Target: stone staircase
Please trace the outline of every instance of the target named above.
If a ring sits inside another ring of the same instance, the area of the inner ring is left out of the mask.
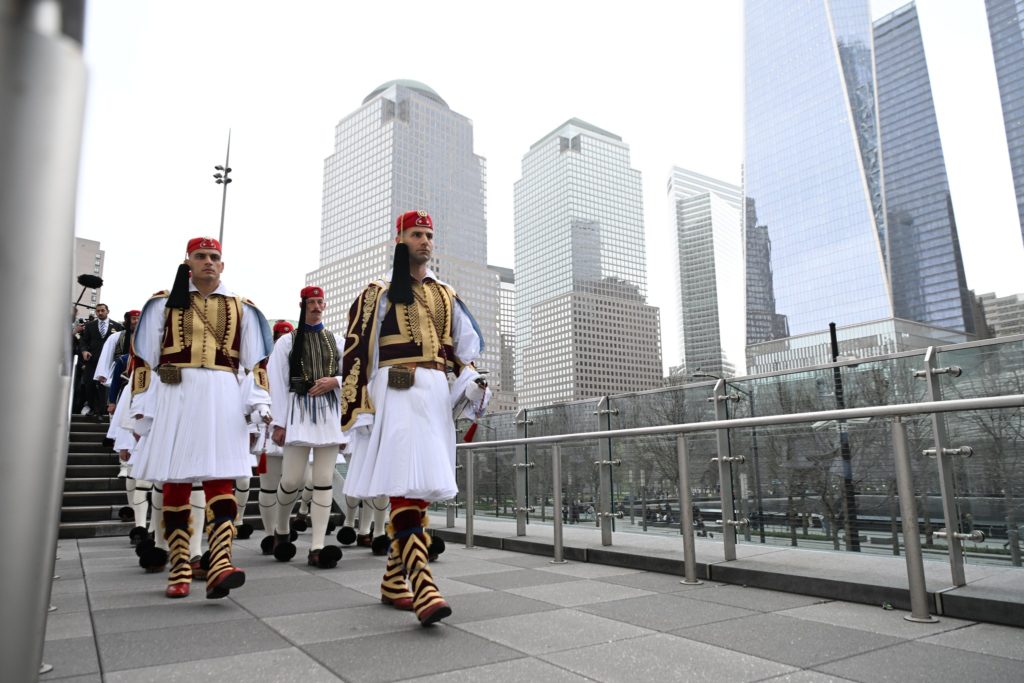
[[[59,527],[59,538],[86,538],[106,536],[126,536],[134,525],[130,522],[122,522],[118,516],[119,510],[127,504],[124,479],[118,478],[119,462],[111,447],[103,445],[108,422],[98,422],[92,417],[72,416],[69,438],[69,447]],[[243,519],[257,530],[263,529],[258,504],[259,478],[254,476],[251,481],[250,496]],[[337,525],[341,518],[336,507],[331,520]]]

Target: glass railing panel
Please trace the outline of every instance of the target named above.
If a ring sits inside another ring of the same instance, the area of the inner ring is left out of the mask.
[[[939,367],[960,367],[961,374],[942,374],[938,376],[943,400],[1024,393],[1024,340],[1012,342],[944,351],[937,354],[936,362]],[[926,384],[920,378],[917,383]]]
[[[971,411],[945,415],[945,421],[949,448],[969,446],[974,450],[971,457],[953,456],[953,476],[956,493],[956,512],[962,532],[982,531],[985,537],[984,541],[965,541],[964,554],[966,563],[995,564],[1021,566],[1020,532],[1024,517],[1024,409],[1005,409],[1001,410]],[[937,484],[933,490],[936,496],[931,513],[941,525],[941,507],[937,501]],[[933,458],[928,458],[929,470],[938,471]],[[945,540],[940,539],[935,543],[945,545]]]
[[[515,447],[498,447],[463,451],[475,453],[474,474],[475,513],[478,518],[496,519],[514,517],[513,509],[516,504],[514,464]],[[472,442],[479,443],[516,438],[515,413],[502,413],[485,416],[478,420]],[[460,420],[457,425],[458,439],[462,442],[471,424],[468,420]]]

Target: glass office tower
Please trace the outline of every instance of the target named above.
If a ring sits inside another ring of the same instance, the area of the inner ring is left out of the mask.
[[[307,275],[307,283],[323,285],[332,304],[325,313],[325,324],[334,331],[344,330],[350,304],[368,281],[391,277],[395,218],[405,210],[427,209],[435,225],[435,254],[430,266],[441,280],[450,283],[467,303],[481,327],[487,347],[477,366],[492,372],[494,388],[500,390],[500,348],[497,329],[498,294],[496,277],[487,267],[486,192],[485,160],[473,152],[473,132],[471,120],[451,110],[445,101],[426,84],[402,79],[383,84],[367,95],[360,107],[339,122],[335,131],[335,152],[325,160],[320,249],[320,267]]]
[[[747,199],[747,244],[761,247],[748,251],[748,284],[764,288],[764,275],[771,275],[771,293],[760,304],[774,300],[774,309],[748,310],[747,345],[770,341],[782,330],[793,337],[827,330],[831,321],[842,327],[893,319],[963,334],[974,330],[964,298],[966,289],[919,32],[914,12],[902,12],[881,27],[880,50],[877,54],[867,0],[824,0],[794,3],[747,0],[745,11],[746,102],[744,192]],[[748,371],[757,366],[748,347]],[[883,326],[899,336],[898,326]],[[770,266],[762,262],[769,253]]]
[[[916,7],[911,4],[875,22],[874,35],[884,181],[894,313],[896,317],[974,334],[972,299],[967,287],[937,121]]]
[[[1021,233],[1024,240],[1024,4],[1016,0],[986,0],[986,7],[1004,122],[1016,195]]]
[[[526,407],[660,386],[662,377],[658,310],[646,304],[646,273],[640,172],[630,167],[629,148],[620,137],[577,119],[571,119],[532,145],[522,161],[522,178],[515,183],[516,389],[520,404]]]
[[[743,298],[744,278],[741,213],[742,193],[740,187],[676,166],[672,171],[668,185],[670,217],[676,237],[673,286],[679,322],[680,358],[684,373],[694,373],[697,369],[720,376],[732,376],[743,373],[745,340]]]

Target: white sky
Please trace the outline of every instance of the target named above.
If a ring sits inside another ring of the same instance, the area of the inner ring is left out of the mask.
[[[513,184],[520,176],[521,158],[532,143],[573,116],[620,135],[631,146],[632,165],[643,173],[650,302],[662,308],[664,364],[677,363],[675,320],[671,307],[667,178],[673,164],[738,184],[742,151],[742,3],[738,0],[686,0],[608,4],[589,2],[325,2],[93,0],[88,3],[86,59],[90,74],[76,235],[100,241],[106,253],[104,298],[115,313],[140,306],[152,292],[169,287],[188,237],[218,233],[222,190],[212,179],[214,165],[223,163],[228,128],[233,131],[225,233],[225,284],[256,302],[269,317],[293,317],[305,273],[317,267],[323,160],[333,152],[334,126],[381,83],[402,77],[423,81],[474,123],[476,153],[487,159],[489,259],[492,264],[513,267]],[[918,5],[969,287],[977,292],[1024,293],[1024,258],[983,0],[922,0]],[[876,18],[906,4],[899,0],[873,0]]]

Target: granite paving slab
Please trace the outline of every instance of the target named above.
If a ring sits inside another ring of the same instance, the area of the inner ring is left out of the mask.
[[[131,632],[100,634],[97,639],[104,674],[115,671],[208,659],[238,654],[286,649],[292,645],[262,622],[254,618],[227,622],[197,624],[184,628],[180,626]]]
[[[1024,661],[1024,629],[1016,627],[979,623],[956,630],[921,638],[920,642],[945,646],[982,654],[991,655]],[[942,617],[940,623],[953,620]]]
[[[252,618],[240,607],[229,599],[207,600],[201,583],[196,586],[197,590],[190,597],[172,600],[166,598],[163,603],[149,606],[144,609],[130,608],[107,609],[93,613],[93,621],[96,634],[137,631],[178,626],[191,626],[203,623],[209,623]]]
[[[802,668],[808,668],[820,664],[887,647],[904,641],[888,636],[771,614],[758,615],[678,630],[672,633],[687,638]]]
[[[776,614],[849,628],[853,628],[910,640],[937,634],[946,631],[965,628],[974,622],[944,617],[933,623],[912,622],[903,618],[910,612],[898,610],[886,610],[879,606],[831,601],[831,602],[779,611]]]
[[[45,640],[55,640],[70,639],[93,636],[93,624],[89,611],[65,612],[58,611],[47,613]]]
[[[754,615],[758,612],[730,606],[689,599],[678,595],[655,594],[640,597],[582,606],[577,609],[585,612],[659,631],[671,631],[683,628]]]
[[[655,594],[654,593],[630,587],[585,580],[578,580],[563,584],[549,584],[507,589],[511,593],[565,607],[572,607]]]
[[[580,683],[593,680],[578,675],[552,664],[535,659],[524,658],[493,664],[457,670],[408,680],[417,683],[478,683],[482,681],[492,681],[504,683],[537,683],[547,681],[556,681],[566,683]]]
[[[301,681],[305,683],[322,683],[335,682],[341,680],[304,652],[294,648],[286,650],[275,650],[267,652],[255,652],[223,657],[112,672],[104,676],[104,683],[193,683],[198,680],[223,681],[233,680],[282,681]]]
[[[531,614],[538,615],[558,608],[551,603],[534,600],[502,591],[484,591],[477,593],[462,595],[449,600],[453,610],[453,615],[444,621],[449,624],[458,624],[522,614]]]
[[[272,617],[265,619],[265,623],[292,643],[299,645],[355,638],[407,629],[416,619],[409,611],[400,611],[380,603],[368,605],[364,602],[361,606],[315,612]]]
[[[441,624],[426,628],[420,626],[413,615],[409,614],[409,625],[402,630],[394,631],[385,639],[377,635],[313,644],[303,647],[311,656],[349,683],[368,683],[399,680],[497,662],[522,657],[521,653],[459,629]]]
[[[905,642],[895,646],[821,665],[814,668],[825,673],[835,673],[851,680],[872,683],[879,681],[895,681],[901,683],[962,683],[966,681],[977,681],[987,683],[1019,683],[1024,676],[1020,661],[919,642]]]
[[[699,591],[695,591],[687,597],[758,611],[770,612],[815,604],[820,604],[828,601],[821,598],[741,586],[727,585],[719,585]]]
[[[42,661],[53,666],[54,670],[39,679],[43,681],[56,680],[62,678],[87,674],[98,674],[100,670],[98,657],[94,638],[91,636],[85,637],[45,641],[43,651]]]
[[[772,661],[665,634],[657,634],[649,636],[624,640],[547,655],[542,659],[598,681],[632,683],[639,681],[754,681],[793,671],[795,668]]]
[[[534,586],[573,582],[574,578],[533,569],[517,569],[509,571],[507,567],[499,572],[475,575],[460,575],[459,580],[466,583],[496,590],[504,590]]]
[[[250,590],[248,585],[232,593],[230,599],[255,616],[261,618],[295,614],[311,614],[316,612],[365,605],[368,597],[356,591],[329,583],[330,588],[303,592],[278,592],[265,595],[257,590]]]
[[[571,609],[561,609],[537,614],[525,614],[459,624],[459,628],[525,653],[535,655],[582,647],[599,643],[605,643],[625,638],[634,638],[654,633],[653,631]]]

